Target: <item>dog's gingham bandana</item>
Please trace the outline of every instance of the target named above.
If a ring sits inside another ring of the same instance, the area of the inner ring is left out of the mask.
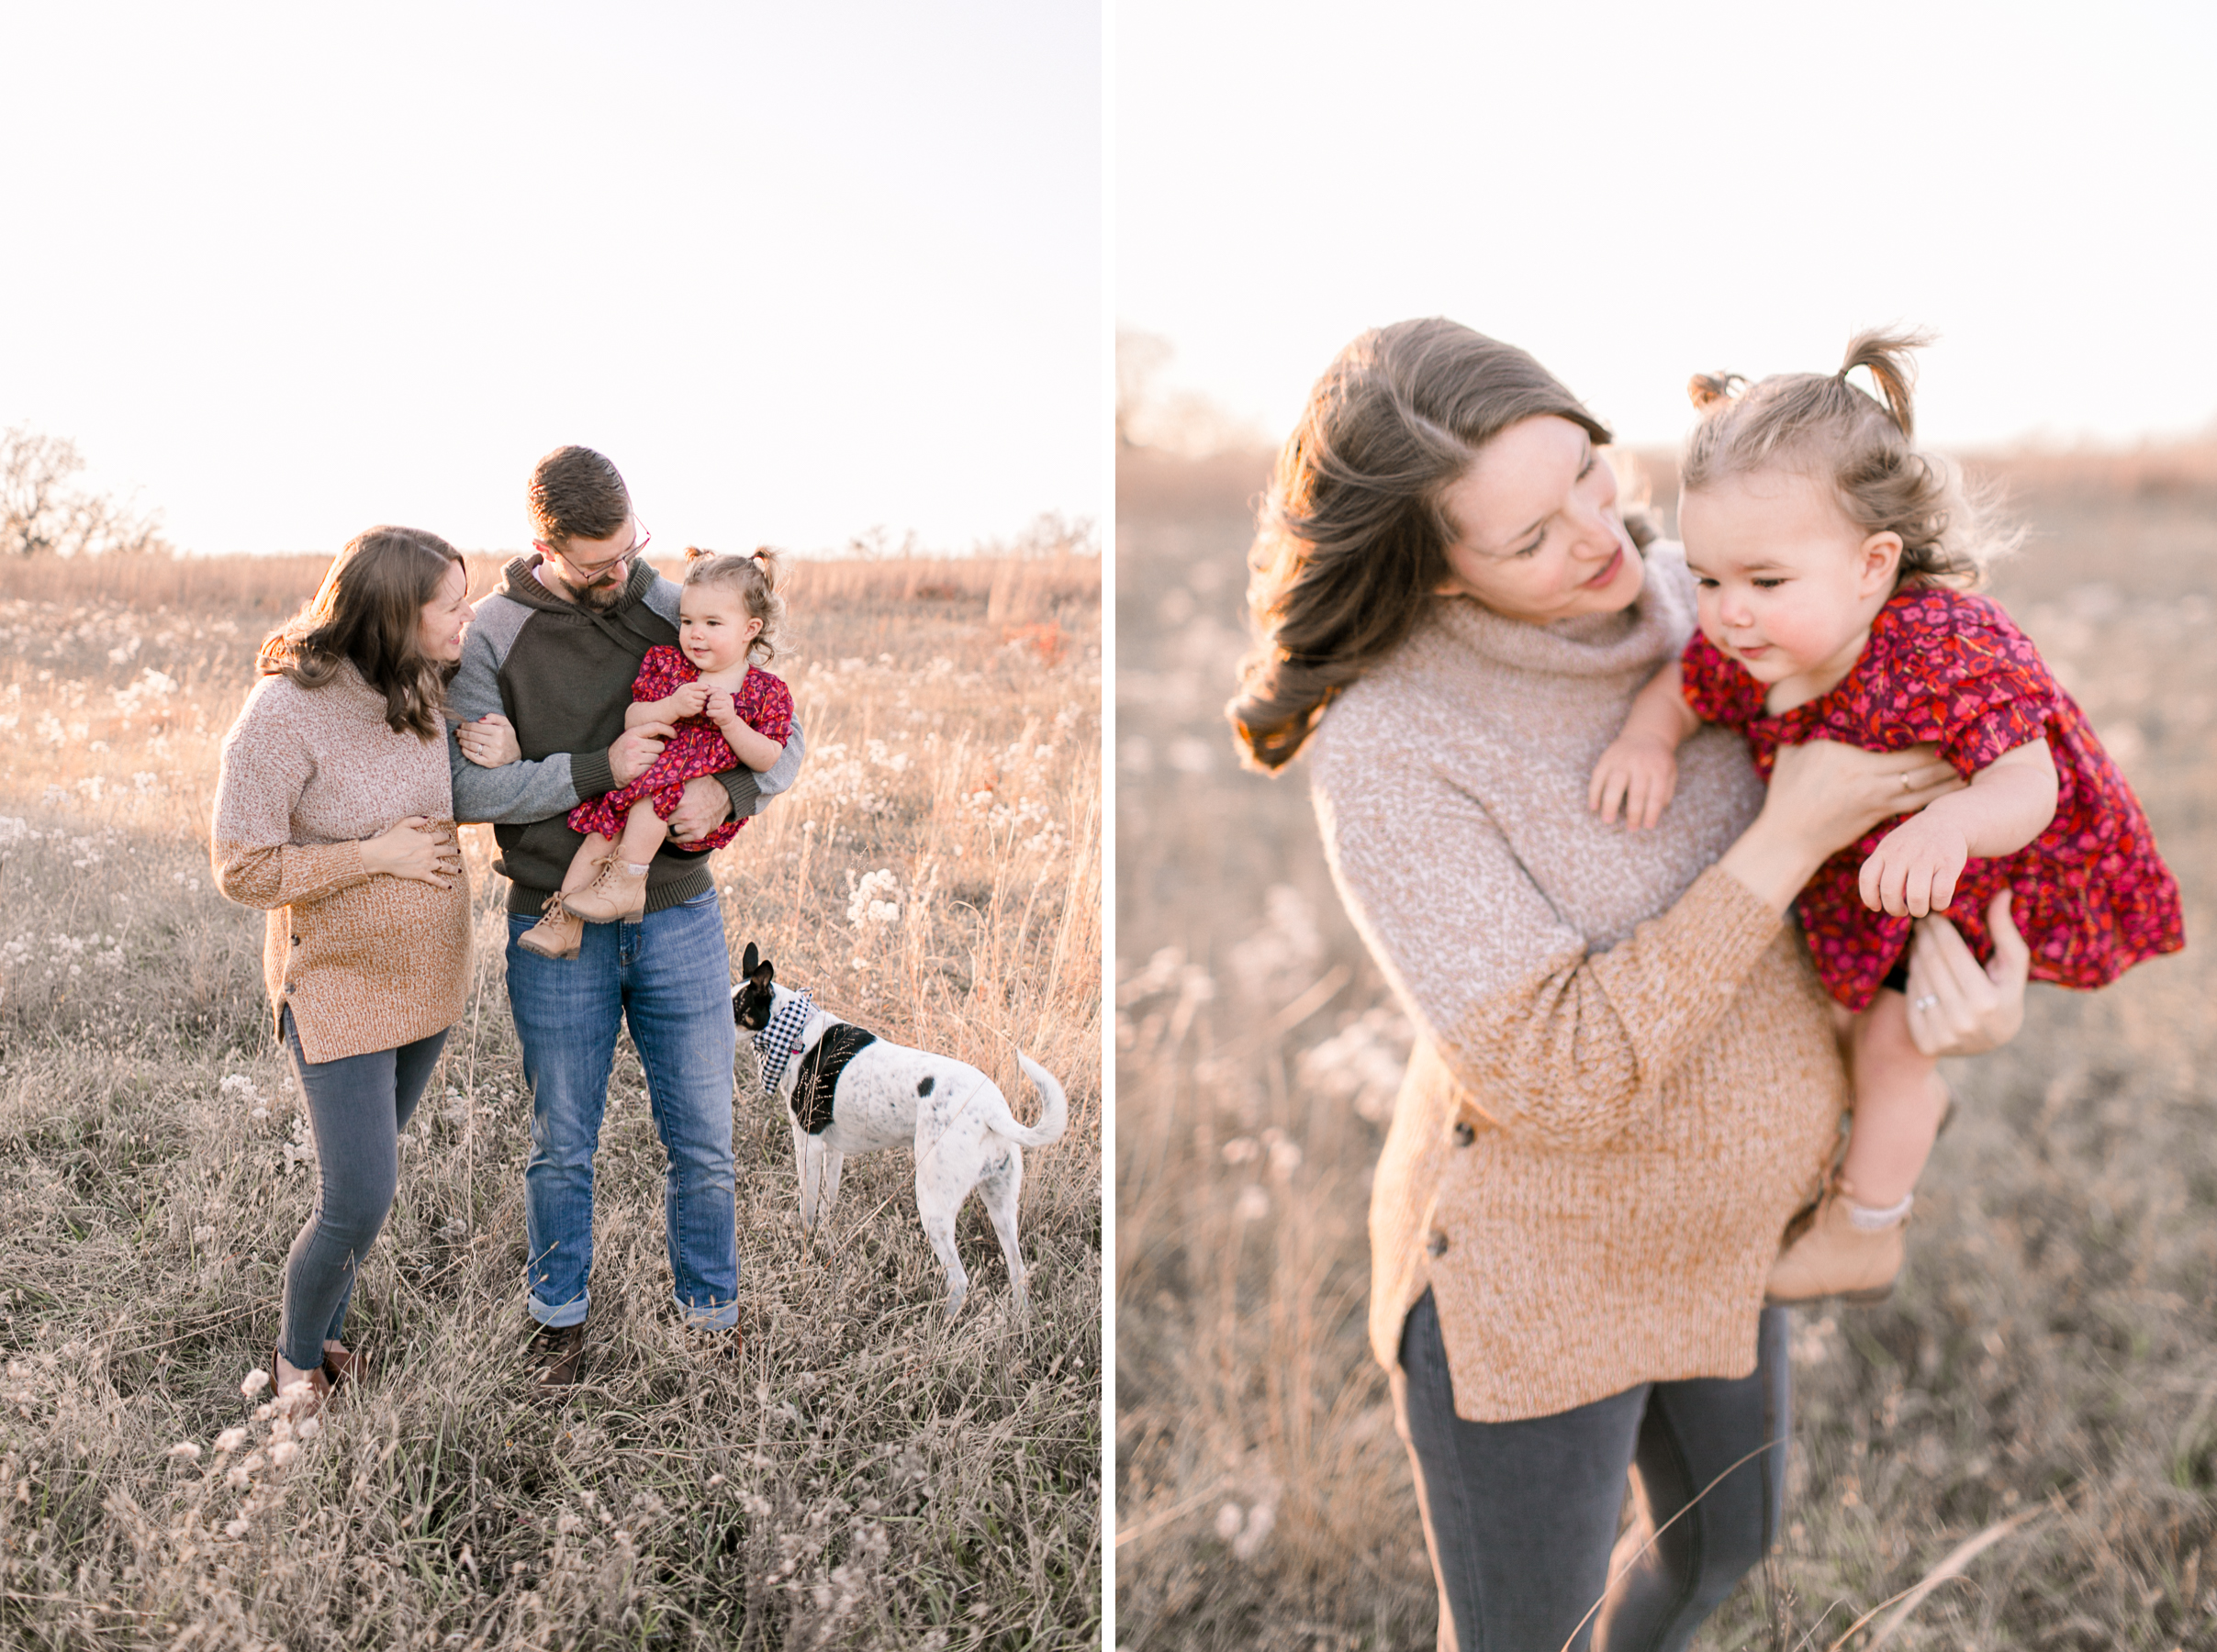
[[[774,1011],[767,1027],[752,1035],[760,1063],[762,1088],[766,1096],[775,1092],[814,1007],[810,993],[799,989]]]

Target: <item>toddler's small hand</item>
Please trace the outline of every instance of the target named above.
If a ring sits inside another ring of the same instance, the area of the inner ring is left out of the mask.
[[[733,720],[735,715],[733,694],[727,690],[715,689],[708,692],[706,698],[705,714],[713,721],[721,725]]]
[[[711,691],[706,685],[697,681],[679,687],[669,696],[666,703],[675,718],[697,716],[702,713]]]
[[[1859,890],[1866,907],[1898,916],[1922,917],[1947,910],[1968,857],[1966,842],[1961,831],[1920,812],[1887,835],[1865,861],[1859,873]]]
[[[1589,808],[1600,812],[1605,824],[1613,824],[1621,803],[1628,830],[1652,829],[1674,793],[1676,768],[1674,751],[1662,742],[1639,735],[1626,735],[1610,744],[1597,764],[1589,787]]]

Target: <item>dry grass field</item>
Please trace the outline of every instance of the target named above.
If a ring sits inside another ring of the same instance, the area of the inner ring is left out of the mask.
[[[1886,1305],[1801,1311],[1794,1341],[1797,1425],[1781,1551],[1703,1631],[1701,1647],[2163,1648],[2217,1646],[2217,1026],[2211,943],[2217,909],[2217,444],[2128,456],[2020,455],[1984,462],[2032,532],[1994,587],[2081,702],[2139,792],[2185,891],[2189,947],[2093,996],[2034,988],[2025,1032],[2002,1053],[1951,1066],[1959,1114],[1925,1178],[1904,1283]],[[1410,1032],[1345,920],[1323,865],[1301,772],[1274,782],[1236,770],[1221,710],[1242,643],[1242,561],[1266,455],[1181,462],[1138,452],[1120,463],[1118,487],[1116,1179],[1118,1637],[1128,1647],[1428,1647],[1436,1613],[1406,1462],[1365,1336],[1367,1188]],[[1668,459],[1650,463],[1659,501],[1674,496]]]
[[[1000,1253],[974,1200],[958,1224],[974,1292],[951,1323],[900,1152],[852,1161],[827,1249],[803,1255],[788,1127],[756,1093],[744,1043],[736,1117],[744,1360],[705,1363],[670,1312],[656,1145],[636,1058],[621,1044],[599,1159],[594,1330],[586,1383],[559,1404],[538,1401],[522,1378],[522,1178],[529,1111],[502,984],[500,882],[488,873],[489,828],[464,832],[479,913],[471,1006],[405,1142],[399,1200],[355,1292],[353,1334],[375,1371],[305,1446],[256,1417],[241,1379],[271,1356],[283,1256],[312,1199],[306,1122],[271,1038],[258,969],[262,921],[213,888],[206,843],[219,740],[249,685],[255,643],[315,586],[320,559],[21,563],[0,570],[0,1643],[6,1648],[1077,1647],[1099,1641],[1102,1152],[1100,559],[1064,557],[801,564],[780,672],[792,684],[812,749],[801,783],[716,859],[733,950],[751,939],[836,1014],[985,1067],[1028,1120],[1040,1105],[1013,1059],[1022,1047],[1065,1081],[1071,1120],[1062,1142],[1027,1155],[1022,1237],[1033,1270],[1029,1315],[1012,1314]]]

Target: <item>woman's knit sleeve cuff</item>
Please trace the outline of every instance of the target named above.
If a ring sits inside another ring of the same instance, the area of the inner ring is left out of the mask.
[[[1669,911],[1657,921],[1658,928],[1670,932],[1668,943],[1674,955],[1682,960],[1692,979],[1715,983],[1729,993],[1776,937],[1783,919],[1722,866],[1713,865],[1704,871]]]

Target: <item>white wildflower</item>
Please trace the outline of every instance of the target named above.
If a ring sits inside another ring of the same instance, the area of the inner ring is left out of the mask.
[[[1231,1541],[1234,1557],[1243,1562],[1253,1560],[1274,1526],[1275,1506],[1271,1501],[1265,1499],[1257,1502],[1248,1512],[1244,1526]]]
[[[241,1391],[243,1397],[252,1400],[271,1381],[269,1373],[256,1367],[250,1371],[241,1384]]]
[[[234,1426],[219,1433],[213,1443],[215,1450],[219,1454],[228,1453],[236,1449],[246,1442],[250,1431],[244,1426]]]
[[[171,1446],[168,1455],[172,1457],[190,1462],[198,1460],[200,1455],[200,1447],[196,1444],[188,1442],[182,1442]]]
[[[892,898],[897,892],[898,878],[891,870],[883,868],[865,875],[856,882],[851,891],[847,914],[850,924],[858,928],[868,922],[890,923],[898,920],[901,908]]]
[[[281,1469],[288,1467],[298,1454],[300,1447],[296,1441],[285,1440],[272,1446],[270,1452],[270,1460],[273,1466]]]

